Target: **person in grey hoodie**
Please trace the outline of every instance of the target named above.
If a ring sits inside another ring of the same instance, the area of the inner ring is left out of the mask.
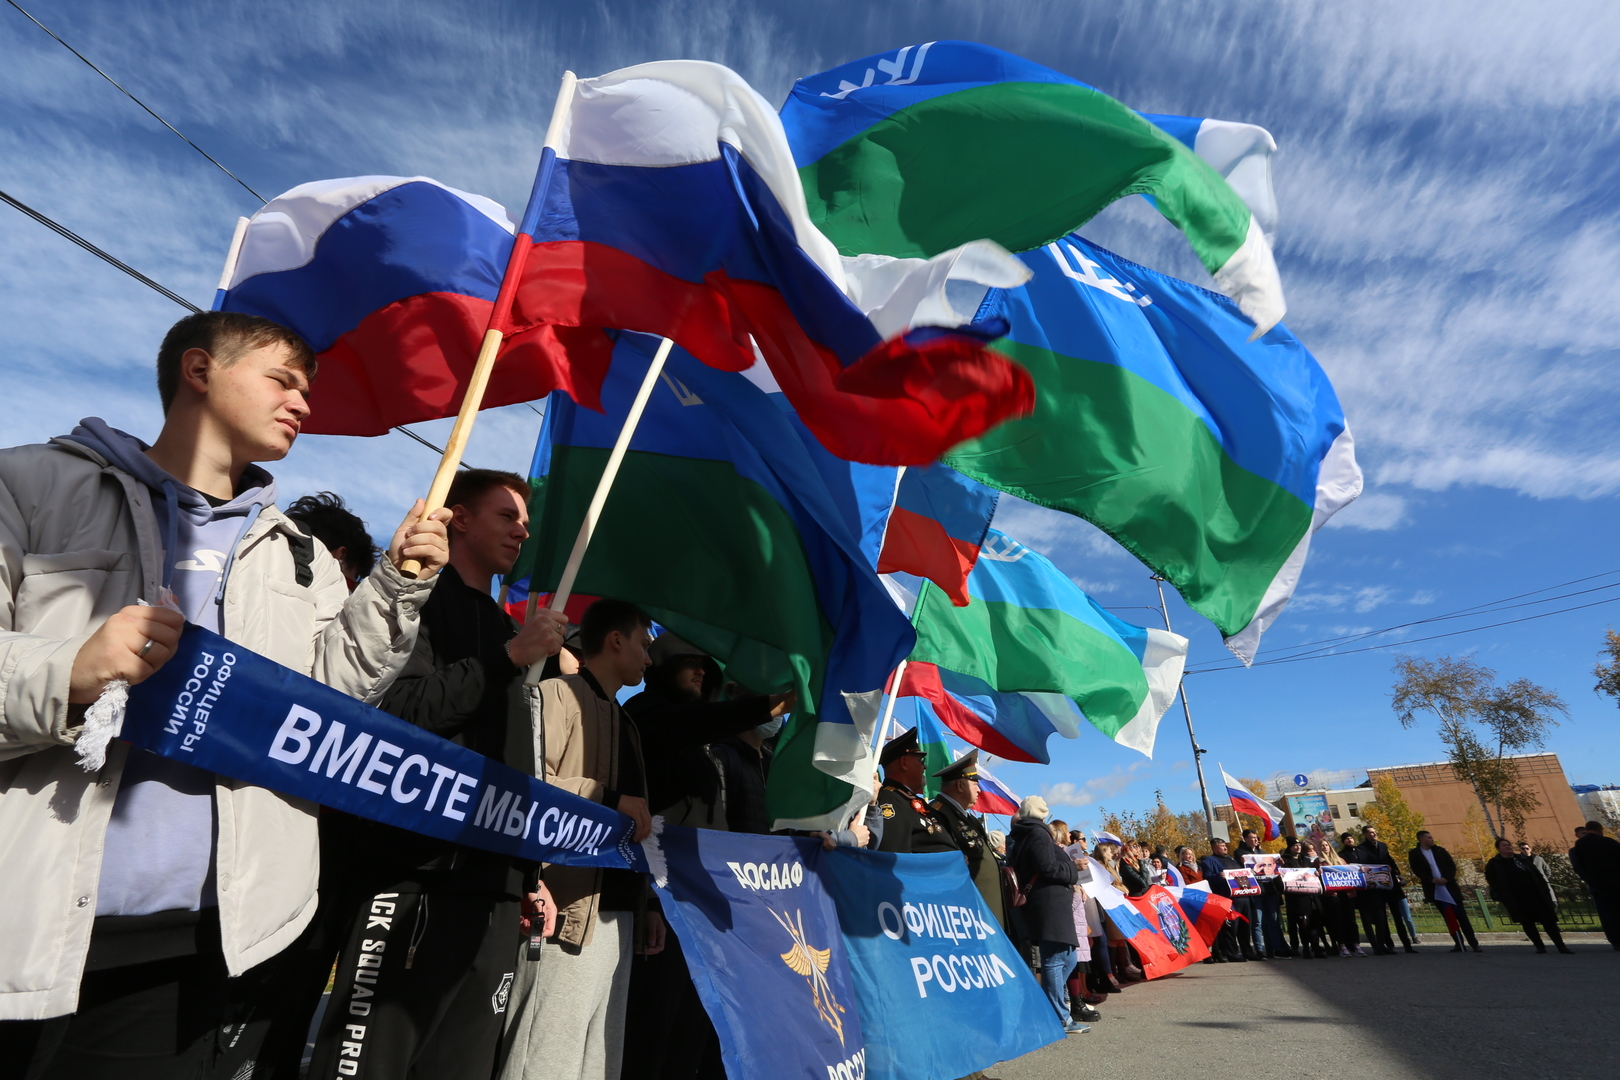
[[[318,853],[313,806],[113,742],[99,768],[75,754],[86,709],[114,679],[139,684],[172,656],[187,619],[362,700],[378,701],[413,650],[420,609],[447,554],[443,513],[424,516],[419,502],[394,536],[387,555],[351,595],[332,556],[275,508],[275,482],[257,463],[285,457],[309,411],[306,396],[317,365],[309,346],[283,326],[241,313],[207,312],[184,318],[166,335],[157,360],[165,426],[151,447],[95,418],[48,444],[0,449],[0,905],[9,925],[0,939],[0,1067],[31,1077],[193,1077],[255,1073],[282,996],[280,961],[315,914]],[[407,579],[397,568],[408,557],[421,562],[420,576]]]

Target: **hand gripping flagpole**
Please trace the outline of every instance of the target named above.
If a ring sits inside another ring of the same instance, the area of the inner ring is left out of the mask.
[[[517,287],[520,283],[532,244],[529,240],[539,208],[547,190],[556,159],[554,150],[573,99],[576,76],[570,71],[564,73],[546,136],[540,165],[523,222],[517,230],[506,270],[484,334],[479,353],[448,442],[425,500],[424,515],[443,508],[453,479],[459,467],[504,337]],[[402,574],[413,578],[420,570],[419,561],[407,559],[400,567]]]

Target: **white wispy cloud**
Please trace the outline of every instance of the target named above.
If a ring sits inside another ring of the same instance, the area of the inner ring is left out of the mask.
[[[1116,768],[1103,776],[1093,778],[1078,784],[1069,781],[1043,786],[1040,794],[1051,806],[1087,806],[1120,793],[1133,782],[1137,774],[1149,766],[1149,762],[1143,761]]]
[[[1434,602],[1436,596],[1431,590],[1420,590],[1407,594],[1385,584],[1336,588],[1331,590],[1302,592],[1295,595],[1290,602],[1289,610],[1296,613],[1315,611],[1342,611],[1362,614],[1393,604],[1423,606]]]

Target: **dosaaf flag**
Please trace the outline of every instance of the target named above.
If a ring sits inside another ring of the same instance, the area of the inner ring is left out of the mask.
[[[852,968],[866,1049],[866,1076],[872,1080],[954,1080],[1064,1038],[1058,1018],[1017,948],[1003,933],[968,875],[965,860],[956,852],[916,855],[885,853],[839,847],[820,861],[824,884],[832,895]]]
[[[969,580],[970,605],[954,607],[933,584],[923,584],[912,619],[919,638],[910,658],[976,678],[996,691],[1058,693],[1071,699],[1091,725],[1115,741],[1151,756],[1158,721],[1174,698],[1185,659],[1187,639],[1165,631],[1133,626],[1105,610],[1040,554],[992,528]]]
[[[1159,935],[1171,948],[1173,956],[1160,952],[1145,955],[1138,949],[1143,961],[1144,974],[1150,979],[1164,975],[1201,961],[1209,955],[1209,945],[1187,920],[1174,895],[1161,885],[1153,885],[1142,897],[1127,897],[1130,904],[1157,930]]]
[[[823,879],[828,856],[819,841],[665,826],[660,840],[669,866],[667,887],[660,888],[664,913],[679,940],[700,997],[719,1037],[726,1070],[729,1076],[818,1079],[870,1076],[858,991],[833,900]]]
[[[1138,193],[1151,196],[1158,210],[1181,230],[1222,291],[1233,297],[1261,334],[1282,318],[1286,307],[1269,243],[1249,206],[1215,168],[1170,131],[1081,81],[1001,50],[970,42],[935,41],[851,62],[798,81],[780,111],[807,196],[810,217],[843,252],[926,257],[984,236],[1016,252],[1036,248],[1079,227],[1115,199]]]
[[[1221,927],[1232,911],[1231,900],[1213,893],[1205,882],[1197,882],[1181,887],[1167,887],[1167,891],[1175,898],[1183,913],[1192,924],[1207,947],[1213,947]]]
[[[1344,413],[1327,375],[1304,345],[1282,324],[1254,342],[1243,314],[1224,296],[1127,261],[1075,234],[1020,256],[1035,276],[1023,287],[993,293],[984,306],[1006,320],[1010,331],[995,345],[1032,372],[1037,388],[1036,412],[954,448],[944,461],[969,476],[1034,503],[1084,517],[1175,586],[1188,605],[1215,624],[1238,657],[1252,660],[1264,630],[1280,615],[1298,583],[1314,532],[1361,493],[1362,478]]]

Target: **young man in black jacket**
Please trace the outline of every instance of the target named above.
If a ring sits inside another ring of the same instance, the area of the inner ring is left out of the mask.
[[[339,842],[323,847],[323,860],[341,860],[339,910],[348,914],[334,987],[316,1043],[309,1078],[359,1077],[363,1080],[404,1080],[408,1077],[488,1079],[494,1068],[511,984],[525,887],[535,868],[509,857],[415,834],[391,826],[344,817],[338,826]],[[411,659],[378,706],[426,730],[529,774],[535,774],[535,739],[523,679],[526,668],[559,652],[565,619],[559,612],[539,611],[520,630],[490,595],[494,577],[511,569],[526,537],[528,484],[514,473],[464,469],[450,488],[450,561],[421,615],[421,627]],[[531,896],[549,925],[554,914],[542,891]]]
[[[1387,845],[1379,839],[1376,827],[1369,825],[1362,828],[1363,840],[1353,849],[1354,857],[1351,861],[1363,864],[1388,866],[1393,879],[1393,889],[1368,888],[1361,890],[1358,900],[1361,907],[1363,925],[1375,952],[1387,955],[1396,955],[1389,928],[1389,916],[1393,915],[1396,929],[1407,953],[1416,953],[1415,944],[1396,908],[1395,900],[1400,894],[1404,884],[1397,865]]]
[[[1462,952],[1465,939],[1475,952],[1482,951],[1461,898],[1462,894],[1456,879],[1456,864],[1446,849],[1435,844],[1430,831],[1422,830],[1415,835],[1419,845],[1409,853],[1409,867],[1421,886],[1426,900],[1439,908],[1454,941],[1452,952]]]

